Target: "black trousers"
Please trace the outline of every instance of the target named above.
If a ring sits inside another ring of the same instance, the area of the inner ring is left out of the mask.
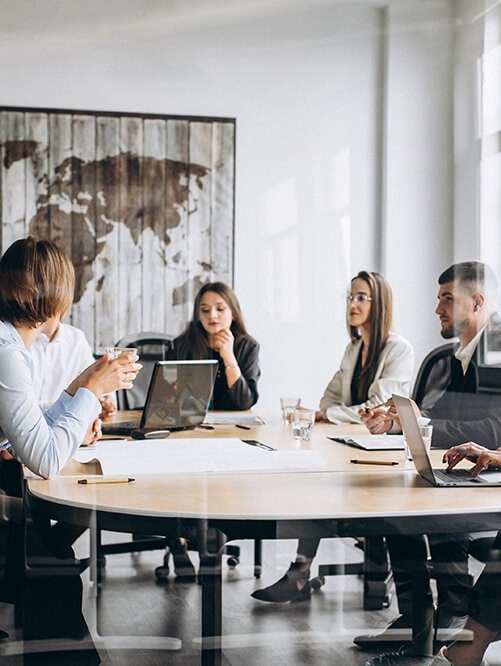
[[[400,613],[409,619],[411,626],[414,612],[413,603],[418,603],[422,609],[433,604],[430,582],[430,572],[428,562],[428,547],[435,571],[438,595],[438,606],[441,613],[457,616],[462,616],[468,613],[472,588],[471,579],[468,575],[468,550],[469,540],[466,534],[434,534],[427,537],[423,535],[397,535],[386,537],[392,567]]]

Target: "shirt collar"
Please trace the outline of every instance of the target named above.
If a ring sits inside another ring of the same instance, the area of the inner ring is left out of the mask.
[[[481,337],[484,331],[488,324],[488,321],[484,326],[483,326],[466,346],[458,348],[455,354],[456,359],[460,362],[462,366],[463,374],[466,374],[469,364],[474,353],[477,347]]]

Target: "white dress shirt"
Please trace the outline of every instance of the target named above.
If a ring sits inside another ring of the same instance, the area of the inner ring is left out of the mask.
[[[75,378],[95,360],[92,351],[83,331],[70,325],[60,324],[58,331],[51,340],[44,334],[39,334],[30,348],[30,352],[33,359],[35,371],[34,387],[40,406],[44,410],[48,409]]]
[[[80,387],[73,398],[64,391],[48,411],[44,412],[40,409],[34,389],[34,366],[32,358],[15,328],[9,323],[0,321],[0,450],[10,448],[13,455],[35,473],[47,478],[54,476],[71,459],[83,440],[88,428],[97,417],[100,411],[100,404],[93,392]]]

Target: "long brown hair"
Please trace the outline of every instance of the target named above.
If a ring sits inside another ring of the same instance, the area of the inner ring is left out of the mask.
[[[208,344],[208,336],[200,321],[200,306],[203,296],[208,292],[214,292],[222,297],[231,310],[232,314],[232,321],[230,329],[235,338],[248,335],[244,322],[240,306],[237,297],[231,288],[222,282],[212,282],[204,285],[199,291],[194,301],[193,314],[192,319],[178,340],[179,350],[182,356],[186,358],[197,359],[207,358],[209,349]]]
[[[375,377],[380,355],[388,339],[392,327],[393,315],[393,302],[391,286],[381,274],[376,272],[360,271],[351,281],[360,279],[367,283],[371,299],[370,320],[370,340],[366,363],[359,376],[359,395],[367,396],[369,388]],[[349,335],[353,341],[360,339],[361,335],[359,329],[348,324]]]

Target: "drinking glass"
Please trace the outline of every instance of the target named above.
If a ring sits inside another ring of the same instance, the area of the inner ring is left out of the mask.
[[[419,426],[419,431],[423,440],[425,447],[428,452],[430,452],[433,429],[432,425]],[[405,451],[407,460],[412,461],[413,459],[412,454],[404,436]]]
[[[294,410],[299,407],[300,403],[300,398],[280,398],[280,403],[282,411],[282,420],[284,424],[290,424]]]
[[[128,347],[122,348],[124,347],[105,347],[105,352],[110,357],[108,358],[113,359],[119,356],[123,353],[137,353],[137,348]]]
[[[293,412],[291,423],[292,425],[293,436],[296,441],[310,441],[312,431],[315,418],[315,411],[313,410],[301,408],[296,408]]]

